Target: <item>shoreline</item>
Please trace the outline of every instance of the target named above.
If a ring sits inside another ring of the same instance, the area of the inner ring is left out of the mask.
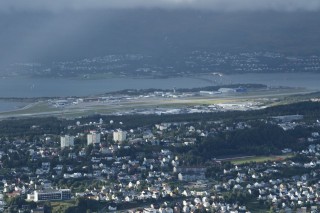
[[[56,76],[34,75],[20,75],[0,76],[0,79],[27,79],[25,78],[32,79],[51,79],[58,80],[62,79],[66,80],[85,81],[97,80],[110,79],[144,79],[148,80],[157,79],[163,79],[186,78],[197,78],[201,79],[201,77],[206,76],[217,76],[222,77],[227,76],[238,75],[259,74],[257,75],[272,74],[319,74],[320,76],[320,72],[314,71],[298,71],[270,72],[264,71],[266,72],[215,72],[213,71],[211,72],[190,73],[171,75],[158,75],[138,76],[127,74],[129,75],[122,74],[118,76],[115,72],[111,75],[107,73],[95,74],[87,74],[76,76]],[[84,77],[84,75],[88,75],[90,77]]]

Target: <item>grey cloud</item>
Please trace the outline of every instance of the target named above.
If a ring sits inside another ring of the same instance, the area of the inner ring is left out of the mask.
[[[141,8],[186,8],[205,9],[222,11],[255,10],[264,10],[287,11],[303,10],[312,11],[320,10],[320,0],[309,0],[305,1],[301,0],[3,0],[0,4],[0,10],[5,10],[9,11],[16,10],[47,10],[51,11],[70,10],[102,9]]]

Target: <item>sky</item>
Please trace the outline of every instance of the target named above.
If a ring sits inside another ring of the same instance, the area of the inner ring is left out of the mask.
[[[162,53],[168,50],[187,47],[191,49],[204,47],[213,48],[225,45],[237,48],[242,47],[259,47],[263,45],[274,51],[278,51],[281,44],[286,51],[292,47],[318,48],[319,38],[318,24],[320,7],[320,0],[0,0],[0,65],[28,61],[47,61],[77,59],[127,51],[138,53],[146,51],[153,53],[164,47]]]
[[[320,9],[320,0],[0,0],[0,10],[5,11],[28,10],[46,10],[50,11],[73,10],[100,9],[147,8],[177,8],[200,9],[224,11],[240,11],[247,10],[251,11],[260,10],[289,11],[303,10],[301,11],[316,11]]]

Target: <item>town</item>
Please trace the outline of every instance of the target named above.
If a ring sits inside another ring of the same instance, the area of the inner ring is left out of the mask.
[[[320,59],[319,55],[303,56],[292,56],[281,53],[273,52],[242,52],[238,53],[222,52],[217,52],[210,50],[196,50],[192,51],[170,56],[176,60],[172,61],[167,61],[164,66],[155,56],[139,54],[112,54],[104,56],[83,59],[76,61],[64,61],[48,63],[37,63],[33,62],[27,63],[14,63],[4,69],[3,76],[18,76],[59,77],[73,77],[87,79],[119,77],[161,78],[168,77],[180,77],[182,76],[217,73],[219,74],[242,73],[299,72],[318,72],[320,69]]]
[[[0,170],[1,184],[0,207],[3,212],[107,212],[111,211],[126,212],[224,212],[318,212],[320,185],[319,169],[320,165],[320,121],[314,116],[319,116],[319,101],[312,101],[251,111],[236,111],[167,115],[90,116],[72,120],[63,120],[55,118],[33,118],[1,121]]]
[[[320,12],[320,0],[121,0],[0,0],[0,213],[251,213],[320,213]]]

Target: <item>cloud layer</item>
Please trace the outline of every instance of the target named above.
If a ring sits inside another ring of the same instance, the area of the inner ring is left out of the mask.
[[[51,11],[70,10],[102,9],[111,9],[134,8],[182,8],[205,9],[220,11],[231,11],[246,10],[250,11],[259,10],[292,11],[300,10],[309,11],[315,11],[320,10],[320,0],[309,0],[305,1],[301,0],[2,0],[0,3],[0,10],[10,11],[19,10],[47,10]]]

